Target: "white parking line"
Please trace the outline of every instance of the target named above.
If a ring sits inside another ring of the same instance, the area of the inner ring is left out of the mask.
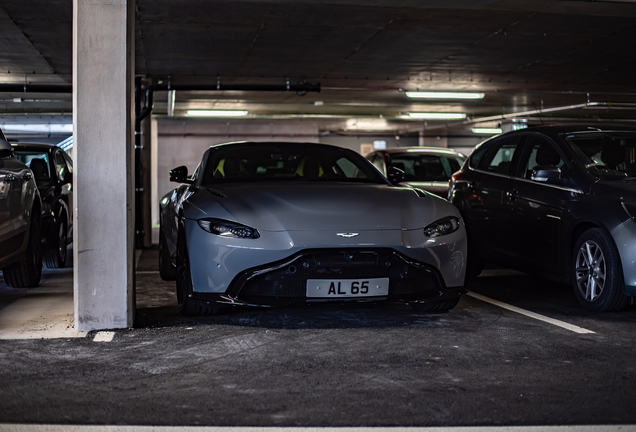
[[[90,425],[12,424],[0,423],[0,432],[488,432],[492,431],[505,432],[626,432],[636,430],[636,425],[580,425],[558,426],[486,426],[452,427],[235,427],[191,426],[156,426]]]
[[[595,332],[590,330],[555,319],[551,318],[532,312],[507,304],[470,291],[466,294],[477,299],[526,316],[541,321],[581,334],[594,334]]]
[[[96,342],[110,342],[114,339],[115,332],[111,331],[99,331],[95,336],[93,341]]]

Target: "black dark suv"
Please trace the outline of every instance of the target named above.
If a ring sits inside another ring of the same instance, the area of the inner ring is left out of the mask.
[[[42,228],[44,260],[48,268],[56,268],[65,267],[67,260],[67,246],[72,240],[73,217],[72,166],[71,158],[59,147],[43,144],[21,143],[14,145],[15,156],[32,170],[42,199]]]

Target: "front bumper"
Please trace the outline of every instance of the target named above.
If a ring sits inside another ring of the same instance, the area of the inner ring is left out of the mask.
[[[245,271],[236,276],[225,293],[217,294],[194,292],[192,298],[215,304],[251,306],[267,306],[310,302],[341,301],[385,301],[429,302],[445,300],[458,297],[466,291],[461,287],[446,287],[440,274],[434,267],[413,260],[393,250],[384,248],[359,249],[315,249],[304,250],[286,259]],[[306,293],[307,279],[333,280],[346,279],[364,280],[374,278],[389,278],[389,290],[386,296],[359,297],[307,298]]]

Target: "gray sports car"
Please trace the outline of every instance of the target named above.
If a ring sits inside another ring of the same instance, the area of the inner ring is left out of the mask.
[[[163,279],[175,280],[181,312],[188,315],[210,315],[223,306],[267,306],[302,302],[391,300],[408,302],[424,311],[448,310],[455,306],[464,290],[466,235],[459,211],[449,202],[417,189],[400,187],[391,184],[403,180],[403,172],[394,169],[389,174],[391,181],[382,176],[372,164],[355,152],[334,146],[305,143],[263,143],[241,142],[211,146],[191,177],[185,166],[170,171],[171,180],[183,184],[163,197],[160,206],[160,268]]]

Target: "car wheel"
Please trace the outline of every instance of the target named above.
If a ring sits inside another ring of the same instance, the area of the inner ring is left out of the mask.
[[[66,218],[65,214],[60,214],[60,220],[56,227],[57,236],[53,248],[44,252],[44,260],[48,268],[61,268],[65,267],[67,258],[67,235],[68,231],[65,219]]]
[[[416,311],[421,312],[440,312],[447,311],[455,307],[458,303],[460,299],[460,296],[452,299],[434,302],[420,303],[412,302],[414,303],[409,303]]]
[[[184,230],[182,226],[179,230],[177,245],[177,251],[176,286],[178,302],[181,313],[188,316],[205,316],[217,314],[220,308],[210,306],[205,302],[199,301],[191,298],[193,291],[191,273]]]
[[[39,211],[33,211],[29,231],[29,235],[27,249],[24,258],[19,262],[13,264],[3,269],[3,273],[5,281],[10,287],[19,288],[35,287],[39,284],[42,272],[41,237],[41,223]]]
[[[163,226],[161,226],[159,236],[159,267],[160,277],[164,280],[168,281],[172,281],[176,279],[176,270],[172,263],[168,247],[164,235],[164,231]]]
[[[573,284],[576,297],[580,304],[588,310],[599,312],[606,311],[614,311],[622,309],[627,305],[629,298],[622,293],[622,273],[619,253],[610,235],[598,228],[594,228],[583,233],[575,244],[572,261]]]

